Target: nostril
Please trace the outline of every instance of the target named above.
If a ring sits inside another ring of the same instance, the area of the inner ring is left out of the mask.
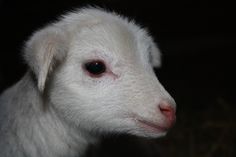
[[[175,108],[170,105],[170,104],[166,102],[162,102],[159,104],[159,108],[162,114],[171,121],[171,122],[175,120]]]

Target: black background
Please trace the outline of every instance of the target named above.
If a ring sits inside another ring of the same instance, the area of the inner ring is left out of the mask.
[[[88,156],[176,156],[189,156],[193,157],[202,156],[236,156],[236,139],[235,135],[236,127],[236,116],[234,116],[236,107],[236,101],[235,52],[236,48],[235,31],[235,14],[233,4],[226,1],[187,1],[182,0],[176,1],[165,0],[149,1],[131,1],[111,0],[89,1],[81,0],[49,1],[37,0],[33,1],[0,0],[0,39],[1,43],[0,56],[0,92],[7,88],[21,78],[26,70],[26,66],[21,56],[21,50],[24,43],[32,33],[35,30],[54,20],[60,15],[75,8],[88,5],[96,5],[113,10],[123,15],[133,18],[143,26],[147,27],[157,42],[163,54],[163,67],[160,69],[156,69],[156,74],[164,86],[175,99],[178,105],[177,118],[177,124],[164,139],[150,140],[127,136],[104,138],[100,146],[93,146],[88,152]]]

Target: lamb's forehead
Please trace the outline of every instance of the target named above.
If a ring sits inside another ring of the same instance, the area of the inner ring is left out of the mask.
[[[132,57],[134,54],[148,56],[147,52],[150,45],[149,46],[150,39],[148,35],[146,30],[139,27],[134,21],[130,21],[123,17],[114,13],[107,12],[103,10],[97,9],[82,9],[72,13],[65,16],[64,22],[66,22],[71,32],[72,36],[78,36],[79,39],[74,41],[79,43],[74,45],[81,45],[82,39],[84,42],[88,41],[92,44],[94,44],[90,46],[100,46],[100,47],[104,46],[107,50],[111,52],[116,53],[116,55],[121,54],[124,56],[129,57],[129,53]],[[124,54],[121,53],[126,53]]]

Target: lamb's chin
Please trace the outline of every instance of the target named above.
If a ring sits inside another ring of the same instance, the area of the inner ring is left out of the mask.
[[[142,125],[135,123],[135,125],[134,126],[129,128],[128,126],[126,129],[118,131],[121,133],[129,134],[132,135],[140,137],[149,138],[159,138],[165,136],[167,134],[168,130],[166,130],[158,128],[151,126]]]
[[[131,132],[130,133],[130,134],[140,137],[149,138],[153,139],[162,137],[166,135],[168,133],[166,132],[154,132],[146,130],[140,129],[138,130],[134,130]]]

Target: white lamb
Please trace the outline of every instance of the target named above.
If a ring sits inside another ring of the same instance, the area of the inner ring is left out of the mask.
[[[0,98],[0,157],[73,157],[78,155],[82,155],[89,143],[96,142],[100,134],[113,133],[126,133],[145,137],[156,138],[165,135],[167,131],[175,121],[175,112],[176,106],[174,101],[157,79],[152,68],[161,64],[159,51],[152,39],[145,30],[136,25],[133,21],[130,21],[114,13],[110,13],[101,9],[91,8],[84,8],[65,15],[59,21],[49,25],[33,34],[31,38],[27,43],[24,50],[24,58],[29,67],[28,71],[22,79],[12,87],[5,91]]]

